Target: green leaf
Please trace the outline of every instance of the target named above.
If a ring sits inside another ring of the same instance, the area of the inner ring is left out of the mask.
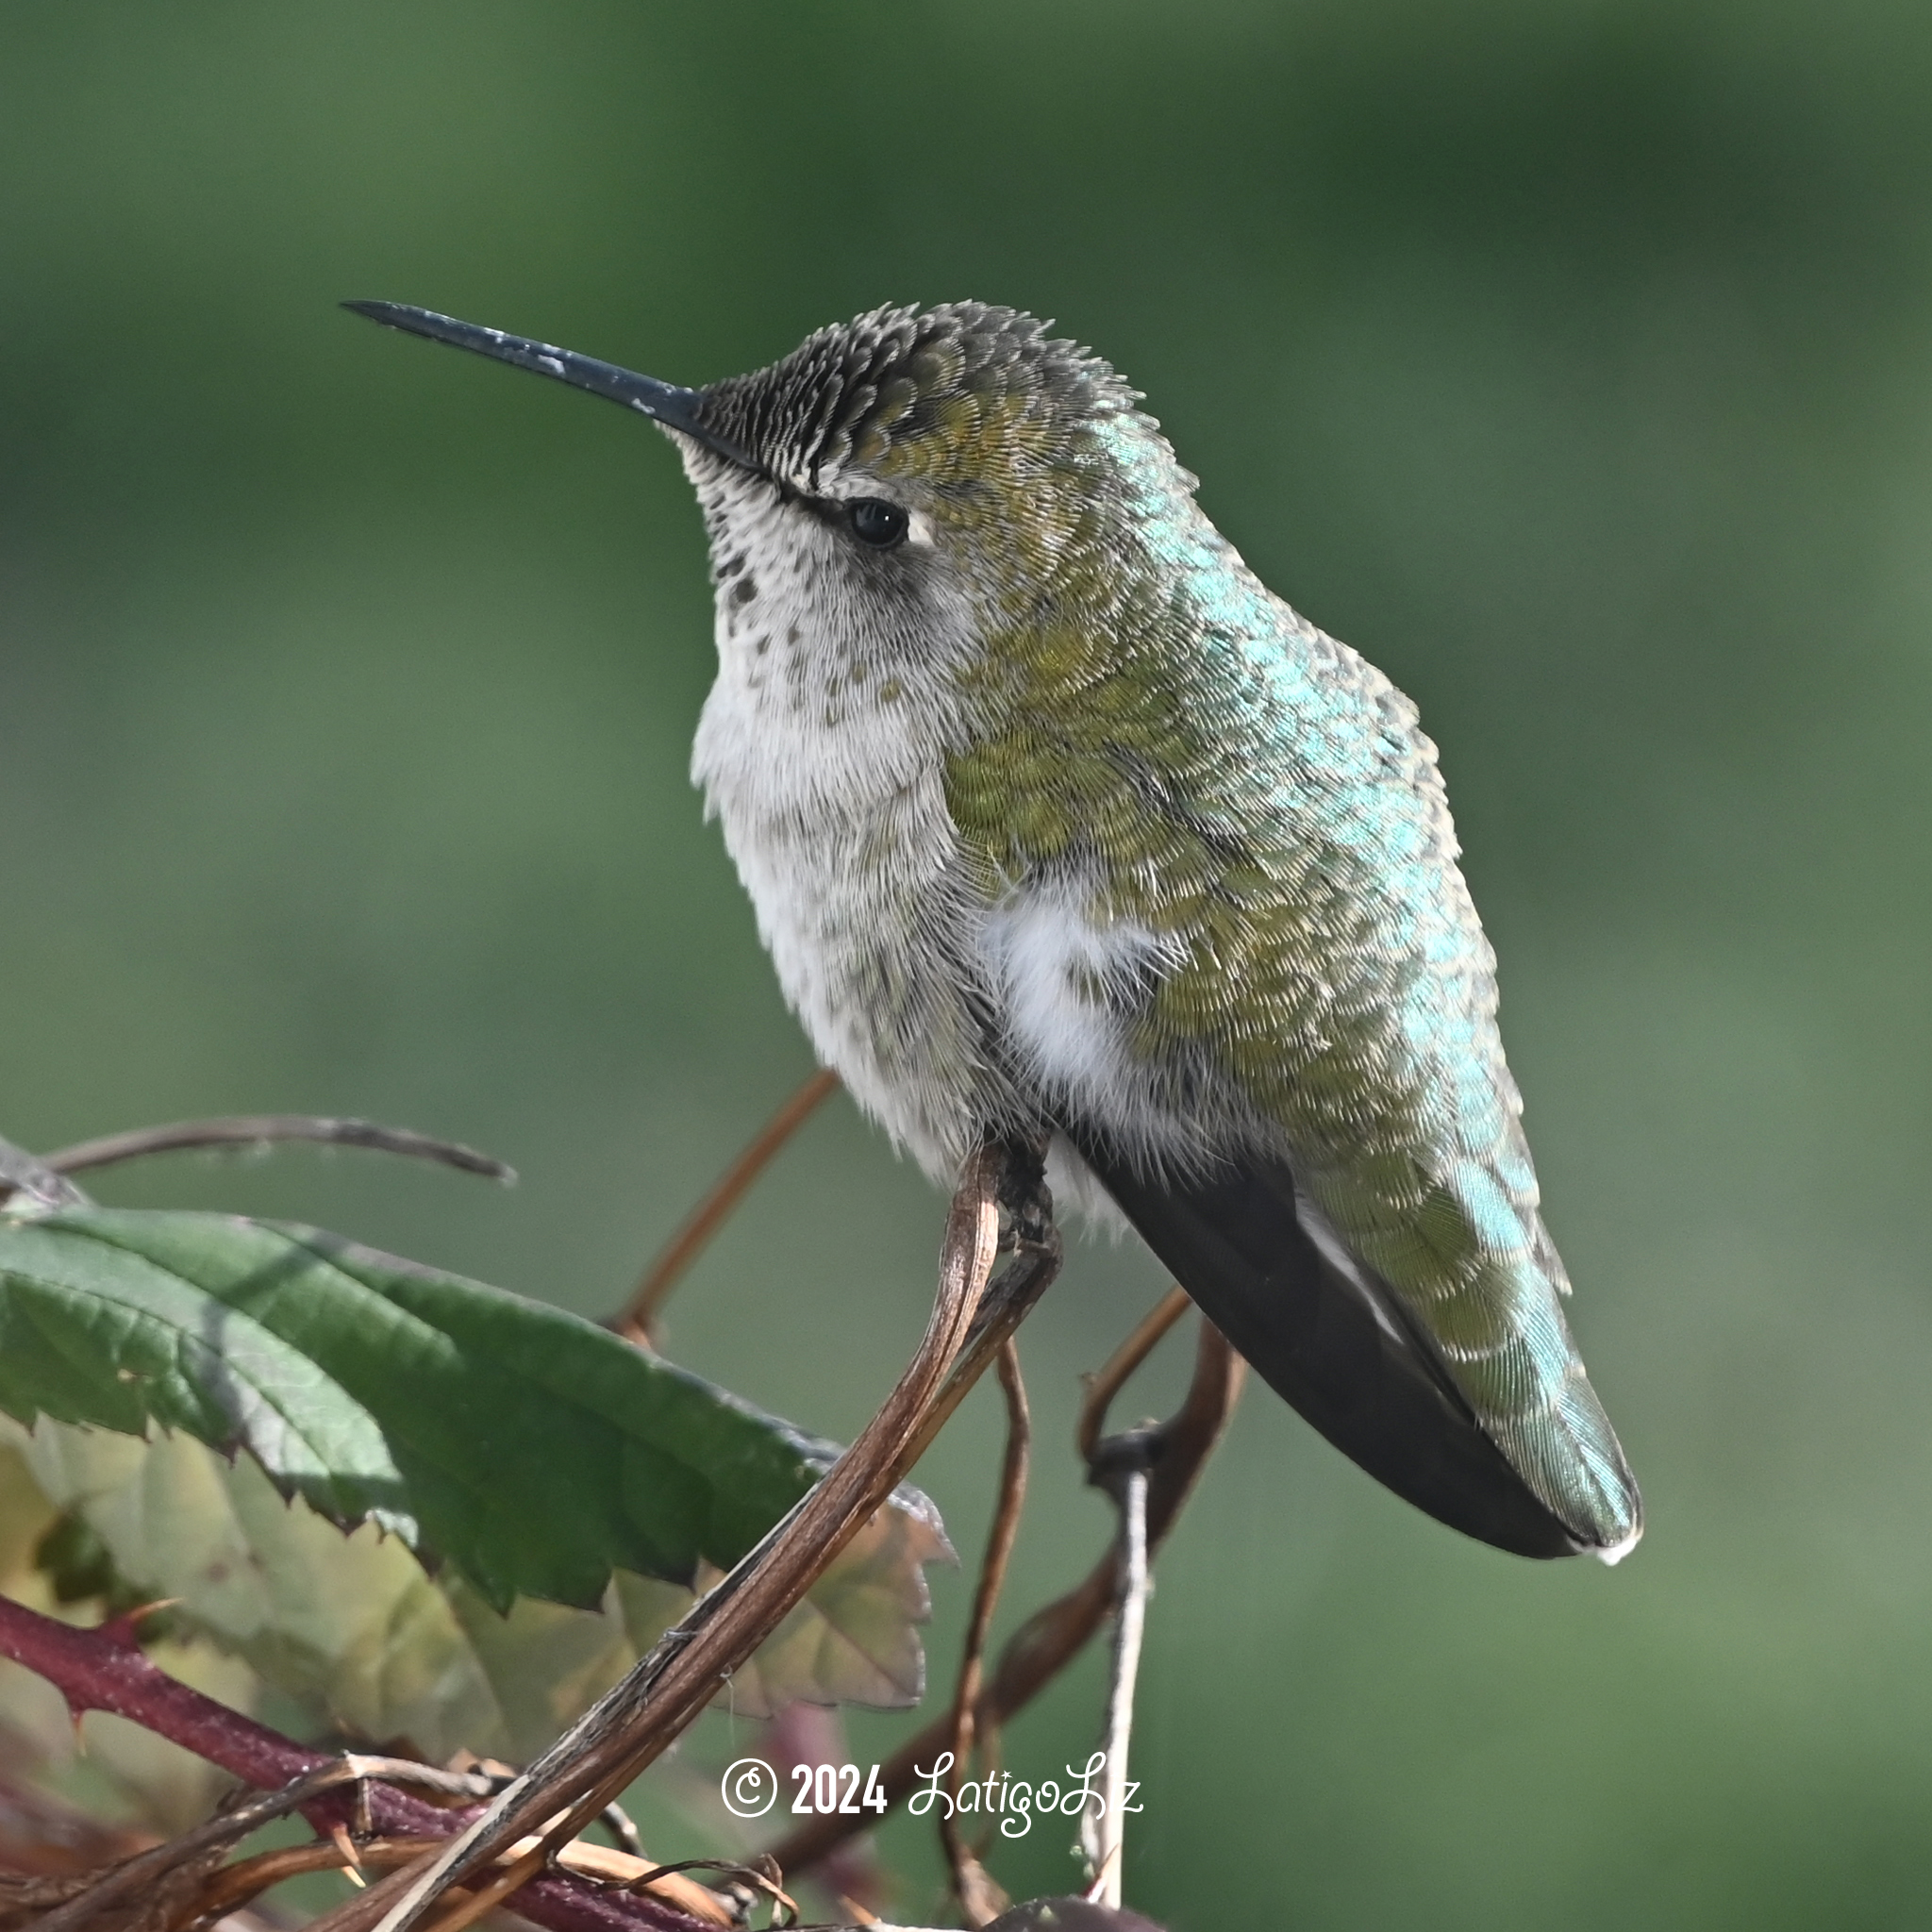
[[[132,1722],[103,1711],[90,1711],[79,1725],[57,1687],[24,1666],[0,1659],[0,1779],[46,1792],[97,1819],[125,1822],[169,1837],[204,1819],[231,1779],[208,1762]],[[44,1559],[58,1559],[49,1539],[61,1524],[80,1519],[52,1501],[36,1476],[37,1448],[12,1423],[0,1416],[0,1591],[43,1614],[93,1624],[109,1607],[95,1596],[79,1615],[61,1599]],[[240,1711],[253,1710],[257,1681],[245,1665],[205,1641],[153,1641],[158,1624],[151,1617],[142,1625],[143,1646],[163,1669]],[[116,1571],[99,1579],[126,1599],[140,1600]],[[122,1437],[98,1436],[95,1441],[139,1451],[144,1446]]]
[[[177,1623],[235,1657],[327,1728],[375,1745],[402,1738],[438,1760],[458,1748],[520,1761],[536,1755],[691,1606],[691,1592],[676,1585],[620,1573],[595,1612],[522,1597],[502,1616],[450,1566],[431,1577],[403,1543],[367,1524],[346,1536],[298,1500],[287,1505],[251,1457],[229,1461],[181,1434],[143,1440],[42,1420],[29,1434],[0,1418],[0,1475],[16,1469],[17,1562],[40,1551],[38,1587],[47,1590],[45,1524],[81,1522],[112,1560],[103,1590],[127,1602],[172,1599]],[[894,1507],[878,1513],[719,1698],[741,1717],[761,1717],[791,1699],[906,1706],[920,1695],[923,1661],[914,1625],[926,1612],[922,1564],[949,1553],[935,1524],[919,1513]]]
[[[403,1543],[368,1524],[347,1535],[299,1501],[286,1503],[251,1457],[228,1460],[181,1434],[148,1441],[42,1420],[20,1448],[47,1502],[87,1524],[111,1557],[116,1593],[175,1600],[179,1617],[330,1727],[375,1744],[405,1736],[441,1758],[459,1745],[501,1755],[510,1743],[493,1689],[441,1591]],[[525,1607],[520,1604],[508,1620],[484,1607],[479,1614],[507,1632]],[[529,1609],[591,1623],[585,1613],[532,1604]]]
[[[158,1424],[226,1454],[246,1449],[275,1488],[346,1528],[370,1522],[460,1571],[486,1603],[504,1613],[520,1595],[597,1609],[617,1570],[689,1587],[706,1571],[726,1568],[812,1486],[833,1451],[573,1314],[373,1252],[315,1230],[211,1214],[82,1208],[0,1217],[0,1408],[29,1424],[39,1415],[140,1436]],[[945,1548],[931,1504],[908,1488],[885,1515],[902,1520],[903,1545],[926,1560]],[[864,1657],[903,1646],[904,1633],[869,1629],[857,1640]],[[876,1588],[853,1598],[868,1619],[883,1601]],[[908,1594],[902,1560],[883,1594]]]

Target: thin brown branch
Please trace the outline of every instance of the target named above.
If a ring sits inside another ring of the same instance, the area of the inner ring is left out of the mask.
[[[907,1457],[908,1468],[922,1457],[1057,1274],[1061,1250],[1042,1186],[1036,1197],[1019,1190],[1002,1193],[1001,1205],[1010,1218],[1015,1258],[988,1288],[958,1358],[920,1421]]]
[[[189,1927],[222,1917],[291,1877],[349,1866],[380,1874],[414,1861],[433,1842],[417,1838],[386,1838],[349,1842],[344,1834],[265,1852],[223,1867],[185,1911],[177,1914],[166,1932],[188,1932]],[[650,1860],[576,1840],[559,1850],[556,1859],[560,1869],[608,1884],[636,1886],[658,1893],[709,1926],[728,1927],[734,1921],[721,1903],[703,1887],[680,1877],[674,1869],[655,1866]]]
[[[1010,1720],[1083,1649],[1108,1614],[1117,1595],[1118,1550],[1113,1544],[1080,1584],[1033,1615],[1005,1645],[991,1680],[977,1701],[974,1722],[981,1738]],[[1246,1366],[1205,1317],[1201,1324],[1192,1382],[1181,1408],[1153,1433],[1158,1443],[1149,1481],[1147,1538],[1150,1556],[1167,1537],[1233,1411]],[[897,1803],[924,1779],[918,1767],[933,1765],[950,1743],[953,1719],[948,1711],[901,1747],[881,1770],[881,1785],[890,1803]],[[782,1869],[795,1873],[816,1865],[861,1823],[830,1815],[812,1819],[772,1849]]]
[[[1002,1343],[998,1357],[999,1377],[1007,1409],[1008,1424],[997,1505],[975,1592],[955,1704],[956,1742],[962,1762],[974,1746],[974,1710],[982,1686],[984,1651],[1010,1560],[1027,1490],[1031,1446],[1031,1418],[1016,1344],[1010,1338]]]
[[[187,1914],[177,1916],[168,1932],[176,1932],[197,1922],[224,1915],[287,1879],[317,1871],[341,1869],[351,1862],[374,1872],[388,1871],[411,1860],[425,1848],[422,1839],[369,1839],[348,1849],[330,1839],[263,1852],[224,1867],[203,1890]]]
[[[369,1932],[389,1907],[407,1895],[424,1860],[421,1856],[385,1874],[367,1888],[309,1922],[303,1932]]]
[[[487,1794],[489,1781],[441,1771],[403,1759],[346,1755],[317,1765],[277,1790],[221,1811],[202,1824],[122,1862],[98,1878],[92,1886],[40,1921],[40,1932],[78,1932],[112,1907],[157,1885],[174,1870],[234,1843],[268,1823],[311,1806],[316,1799],[345,1785],[365,1785],[375,1779],[413,1783],[449,1794],[475,1797]]]
[[[716,1894],[698,1882],[683,1875],[687,1866],[660,1864],[640,1853],[622,1852],[579,1838],[556,1850],[554,1863],[567,1872],[608,1885],[653,1893],[688,1915],[708,1924],[726,1926],[736,1923],[731,1912]],[[523,1847],[512,1847],[513,1855]]]
[[[500,1160],[459,1143],[358,1119],[285,1114],[222,1117],[173,1123],[105,1136],[75,1144],[45,1157],[45,1167],[61,1175],[167,1152],[301,1141],[347,1146],[427,1160],[508,1184],[515,1181],[515,1171]]]
[[[218,1918],[292,1876],[352,1865],[375,1873],[389,1872],[415,1860],[434,1843],[419,1838],[366,1839],[353,1844],[340,1831],[336,1837],[261,1853],[220,1869],[186,1911],[176,1916],[167,1932],[186,1932],[191,1925]],[[727,1927],[734,1923],[731,1914],[711,1891],[682,1875],[683,1868],[658,1865],[646,1857],[577,1840],[558,1849],[555,1860],[560,1869],[603,1884],[648,1890],[708,1926]]]
[[[90,1872],[70,1872],[25,1874],[0,1867],[0,1926],[7,1932],[19,1932],[37,1924],[47,1908],[75,1895],[91,1881]]]
[[[466,1928],[488,1914],[503,1900],[543,1869],[548,1854],[545,1846],[539,1841],[484,1884],[464,1895],[442,1894],[444,1909],[427,1924],[426,1932],[466,1932]]]
[[[984,1651],[1016,1538],[1026,1490],[1031,1446],[1030,1414],[1016,1345],[1010,1338],[1002,1342],[998,1356],[999,1377],[1007,1407],[1008,1427],[997,1504],[979,1574],[953,1706],[952,1761],[947,1790],[957,1798],[975,1740],[974,1716],[982,1686]],[[983,1927],[1001,1915],[1009,1902],[964,1840],[950,1807],[940,1818],[940,1833],[956,1890],[970,1927]]]
[[[644,1273],[625,1307],[608,1322],[612,1330],[647,1346],[654,1345],[659,1315],[669,1293],[778,1152],[824,1100],[840,1087],[840,1076],[829,1069],[821,1069],[803,1084],[772,1117],[685,1221]]]
[[[796,1903],[778,1884],[774,1868],[761,1856],[758,1864],[708,1858],[694,1858],[651,1867],[638,1882],[655,1885],[672,1880],[678,1874],[693,1871],[711,1872],[730,1880],[741,1890],[758,1893],[769,1899],[775,1910],[785,1912],[787,1925],[795,1925],[801,1915]]]
[[[102,1632],[67,1625],[0,1594],[0,1652],[53,1683],[76,1716],[90,1709],[110,1711],[173,1740],[258,1790],[274,1791],[335,1760],[216,1702],[162,1671],[138,1650]],[[522,1915],[558,1932],[692,1932],[691,1919],[657,1901],[605,1892],[565,1874],[550,1872],[525,1889],[517,1907]],[[391,1837],[443,1841],[468,1821],[469,1813],[437,1807],[382,1780],[356,1787],[366,1805],[368,1828]],[[342,1791],[334,1790],[312,1801],[304,1815],[320,1831],[351,1818],[355,1810]]]
[[[449,1885],[463,1882],[516,1840],[535,1830],[546,1845],[567,1840],[673,1741],[804,1594],[853,1535],[885,1502],[918,1453],[924,1420],[970,1337],[998,1245],[999,1203],[1024,1170],[1026,1192],[1043,1194],[1038,1152],[988,1145],[973,1155],[949,1214],[936,1299],[926,1331],[914,1358],[866,1429],[807,1497],[610,1692],[581,1719],[412,1885],[407,1897],[383,1919],[380,1932],[406,1932]],[[1054,1259],[1053,1251],[1024,1247],[1009,1273]]]
[[[1174,1286],[1115,1351],[1100,1372],[1085,1377],[1084,1398],[1076,1428],[1076,1447],[1083,1463],[1091,1464],[1110,1404],[1123,1387],[1192,1304],[1185,1290]]]

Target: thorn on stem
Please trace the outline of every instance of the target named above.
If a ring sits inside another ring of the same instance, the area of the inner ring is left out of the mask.
[[[176,1606],[182,1601],[178,1596],[152,1601],[130,1608],[103,1622],[97,1628],[99,1636],[120,1649],[136,1650],[140,1648],[139,1629],[141,1624],[152,1617]]]

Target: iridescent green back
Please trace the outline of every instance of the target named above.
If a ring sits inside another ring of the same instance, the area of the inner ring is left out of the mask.
[[[1109,367],[1010,311],[963,305],[923,313],[891,309],[815,338],[783,364],[713,391],[718,419],[745,442],[775,452],[803,488],[824,469],[862,475],[931,516],[971,601],[979,649],[959,670],[960,741],[945,770],[945,797],[987,903],[1043,874],[1087,880],[1093,924],[1132,921],[1160,938],[1164,966],[1131,1016],[1133,1054],[1199,1108],[1205,1147],[1284,1154],[1314,1215],[1407,1310],[1487,1431],[1543,1503],[1589,1544],[1624,1545],[1640,1525],[1635,1486],[1573,1345],[1558,1304],[1569,1284],[1539,1214],[1537,1185],[1497,1028],[1494,962],[1462,878],[1434,751],[1407,700],[1356,653],[1307,625],[1257,580],[1194,503],[1192,479]]]

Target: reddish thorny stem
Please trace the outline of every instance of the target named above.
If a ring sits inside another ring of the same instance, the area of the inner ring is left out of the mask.
[[[274,1790],[330,1761],[331,1754],[307,1747],[192,1689],[106,1631],[75,1628],[0,1595],[0,1653],[44,1677],[61,1692],[76,1718],[91,1708],[113,1713],[141,1724],[263,1790]],[[604,1890],[559,1871],[529,1881],[518,1894],[518,1914],[557,1932],[712,1932],[691,1918],[640,1894]],[[369,1821],[380,1835],[431,1840],[450,1837],[476,1813],[435,1806],[375,1780],[366,1787]],[[351,1819],[356,1802],[352,1790],[321,1797],[303,1813],[319,1832]]]

